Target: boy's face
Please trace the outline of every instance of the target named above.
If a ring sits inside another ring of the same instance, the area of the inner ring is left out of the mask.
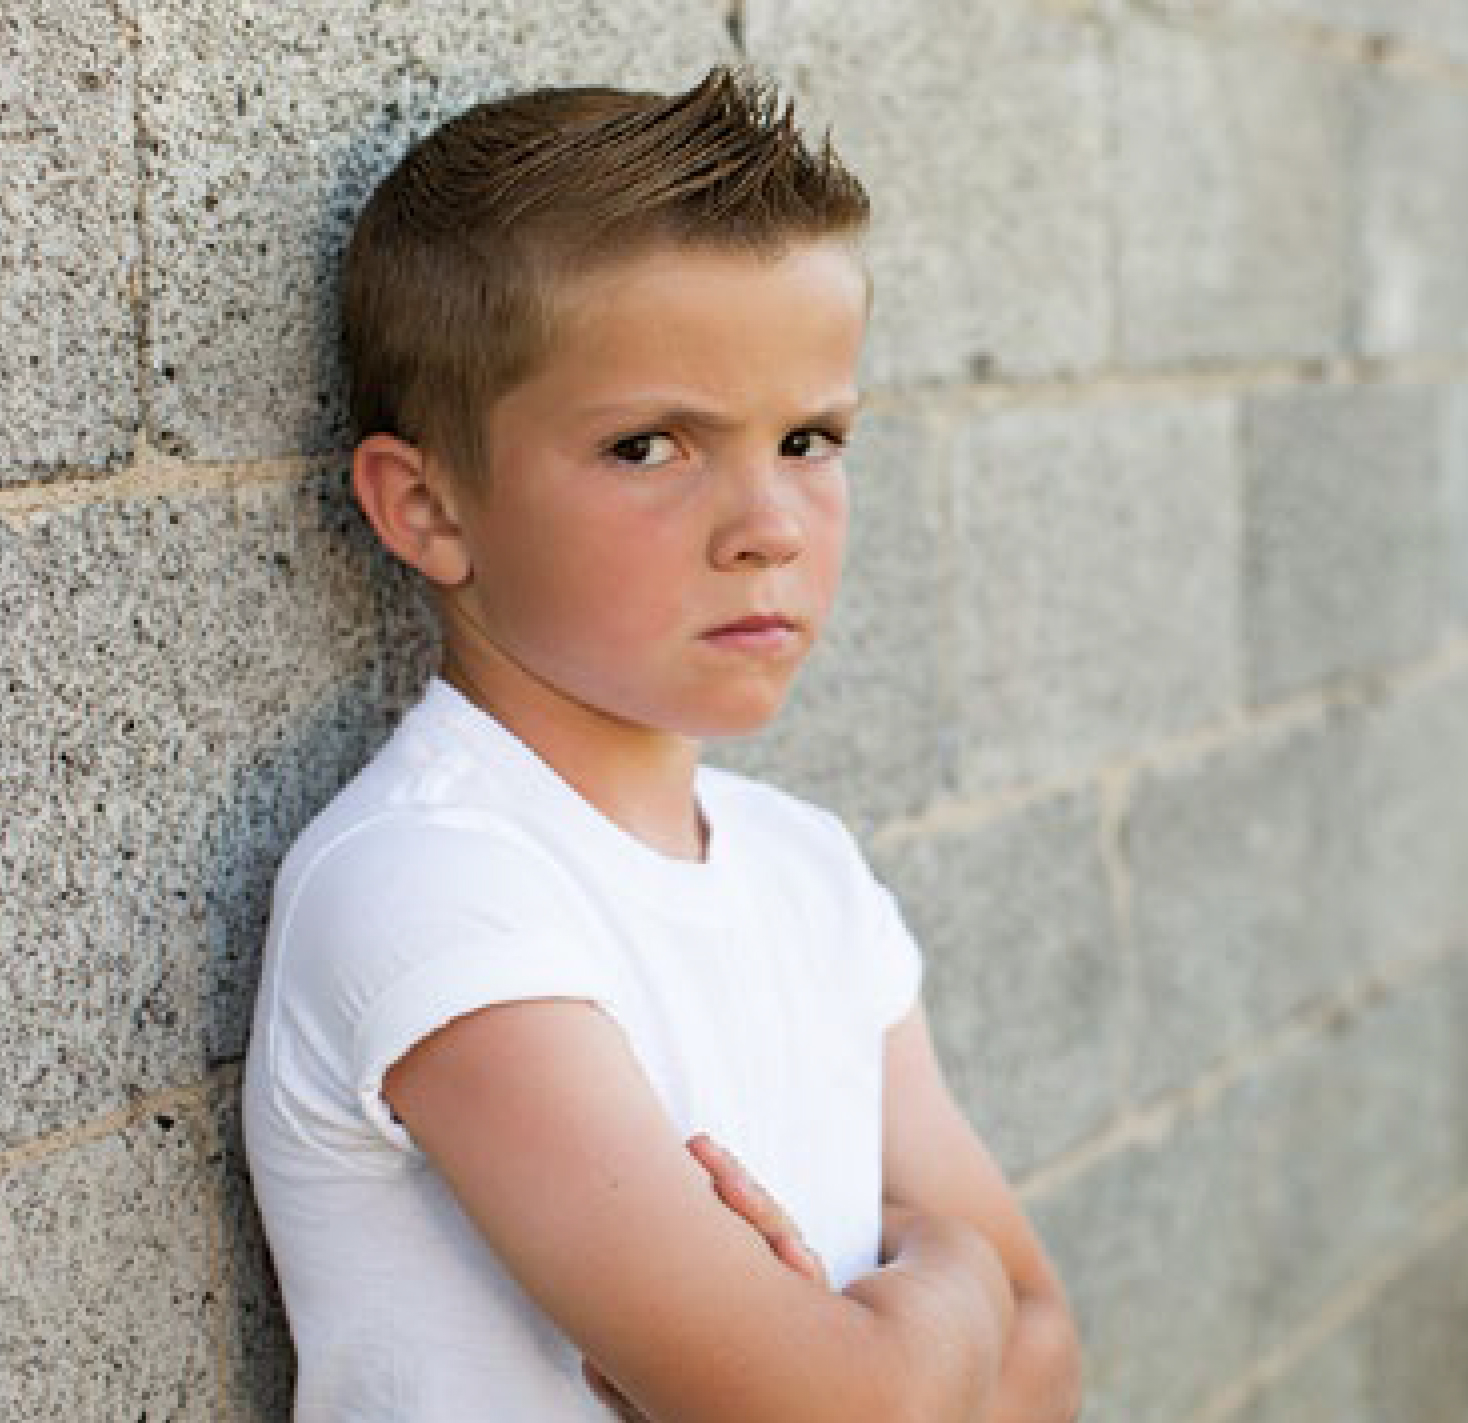
[[[848,509],[841,447],[856,413],[856,368],[867,308],[866,277],[848,246],[831,241],[793,245],[778,257],[672,247],[596,270],[569,288],[556,348],[534,376],[499,399],[491,412],[488,483],[460,514],[474,575],[454,592],[472,632],[450,615],[450,651],[493,706],[501,692],[575,705],[598,721],[697,737],[750,731],[771,718],[829,611],[838,579]]]

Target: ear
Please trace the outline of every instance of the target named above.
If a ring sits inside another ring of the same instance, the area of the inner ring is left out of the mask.
[[[461,585],[470,575],[472,564],[445,473],[430,469],[428,458],[420,448],[394,436],[377,433],[360,442],[353,455],[352,487],[358,503],[385,547],[441,587]]]

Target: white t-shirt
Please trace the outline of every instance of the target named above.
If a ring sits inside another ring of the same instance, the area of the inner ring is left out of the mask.
[[[303,833],[280,871],[245,1080],[246,1137],[251,1170],[299,1356],[296,1423],[556,1423],[609,1417],[582,1381],[578,1352],[508,1275],[379,1095],[386,1068],[447,1020],[497,1001],[557,997],[594,1001],[620,1024],[680,1138],[705,1130],[736,1153],[790,1212],[838,1286],[875,1265],[880,1225],[881,1035],[915,1000],[920,960],[893,904],[834,817],[763,785],[705,767],[695,788],[711,836],[705,862],[679,861],[654,852],[601,815],[509,732],[438,680],[378,755]]]

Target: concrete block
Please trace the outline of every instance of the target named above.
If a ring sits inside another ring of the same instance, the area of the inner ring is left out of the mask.
[[[1464,972],[1460,963],[1370,1006],[1362,1015],[1306,1041],[1168,1129],[1129,1145],[1031,1205],[1071,1291],[1088,1348],[1088,1423],[1165,1423],[1190,1415],[1321,1309],[1340,1289],[1404,1247],[1425,1210],[1460,1187],[1465,1159],[1461,1074],[1442,1070],[1463,1008]],[[1351,1393],[1352,1379],[1318,1382],[1311,1391]],[[1387,1406],[1366,1416],[1374,1420],[1401,1416]],[[1337,1414],[1300,1417],[1338,1423]]]
[[[920,418],[873,414],[863,419],[851,453],[852,531],[842,591],[835,616],[782,713],[771,726],[754,738],[710,744],[711,760],[788,787],[836,811],[859,831],[918,809],[955,782],[957,687],[951,650],[955,636],[951,459],[946,433]]]
[[[978,416],[968,428],[958,485],[960,633],[966,774],[977,787],[1086,775],[1109,761],[1228,713],[1239,701],[1239,503],[1232,406],[1224,400],[1182,400],[1146,404],[1114,402],[994,412]]]
[[[1225,0],[1237,5],[1244,15],[1307,21],[1328,30],[1355,38],[1400,43],[1456,61],[1468,56],[1468,11],[1456,0]]]
[[[211,1127],[207,1160],[216,1177],[216,1188],[223,1203],[221,1241],[226,1393],[235,1402],[237,1423],[279,1423],[290,1416],[295,1377],[294,1354],[274,1272],[248,1178],[244,1152],[238,1087],[233,1083],[217,1082],[208,1097]]]
[[[554,2],[514,8],[486,2],[436,7],[370,0],[324,0],[307,8],[237,4],[230,0],[142,0],[142,115],[149,194],[152,407],[164,449],[199,457],[259,456],[344,448],[347,438],[337,346],[336,281],[344,238],[368,191],[418,135],[475,101],[541,83],[604,82],[656,87],[686,86],[728,49],[722,7],[711,0],[682,0],[676,5]]]
[[[334,478],[281,484],[53,511],[0,533],[0,685],[7,686],[7,734],[0,746],[0,797],[7,809],[0,846],[0,939],[8,948],[0,969],[0,1074],[13,1086],[0,1103],[0,1144],[93,1116],[142,1091],[197,1078],[205,1062],[238,1055],[245,1040],[269,882],[276,859],[301,825],[368,753],[429,661],[430,638],[402,579],[372,547]]]
[[[1164,25],[1134,13],[1120,17],[1116,29],[1116,253],[1118,354],[1127,365],[1154,366],[1325,356],[1340,350],[1344,339],[1350,223],[1345,70],[1327,55],[1280,43],[1278,36]]]
[[[1252,1364],[1250,1328],[1244,1306],[1254,1265],[1248,1225],[1249,1182],[1243,1156],[1230,1139],[1229,1125],[1213,1114],[1182,1122],[1171,1134],[1138,1142],[1110,1156],[1028,1207],[1069,1291],[1085,1348],[1085,1423],[1171,1423],[1197,1414],[1201,1402]]]
[[[1311,388],[1263,392],[1247,400],[1244,419],[1245,509],[1244,611],[1247,683],[1256,705],[1341,678],[1373,673],[1431,650],[1447,624],[1447,557],[1441,469],[1441,395],[1428,387],[1379,386],[1363,388]]]
[[[1336,1332],[1293,1365],[1286,1373],[1266,1385],[1245,1415],[1256,1423],[1376,1423],[1379,1417],[1397,1418],[1395,1408],[1378,1415],[1370,1409],[1369,1361],[1358,1353],[1359,1341],[1355,1330],[1349,1327]]]
[[[1383,964],[1468,943],[1468,676],[1460,672],[1402,689],[1395,697],[1369,707],[1362,715],[1360,792],[1354,817],[1364,841],[1357,895],[1361,926],[1372,961]]]
[[[1302,1325],[1347,1286],[1405,1248],[1429,1211],[1459,1193],[1468,1168],[1468,1100],[1461,1071],[1461,1024],[1468,1001],[1468,957],[1460,955],[1364,1006],[1356,1016],[1338,1018],[1327,1033],[1287,1056],[1232,1102],[1234,1136],[1249,1178],[1256,1277],[1243,1306],[1261,1346]]]
[[[1359,729],[1349,720],[1336,719],[1245,742],[1189,766],[1144,774],[1136,782],[1123,833],[1132,882],[1132,917],[1140,1017],[1134,1089],[1140,1097],[1183,1087],[1208,1066],[1229,1056],[1314,998],[1344,989],[1365,966],[1370,941],[1360,911],[1364,901]]]
[[[959,1100],[1008,1171],[1021,1175],[1097,1131],[1119,1107],[1122,1089],[1120,1067],[1128,1030],[1125,978],[1118,958],[1093,796],[1066,796],[971,831],[935,832],[881,852],[876,868],[898,895],[926,956],[925,997],[938,1047]]]
[[[1342,993],[1370,970],[1468,943],[1468,816],[1463,789],[1468,783],[1468,679],[1460,675],[1425,682],[1349,712],[1239,743],[1198,763],[1139,776],[1123,830],[1133,886],[1132,912],[1144,1052],[1138,1059],[1135,1089],[1143,1097],[1183,1087],[1207,1067],[1233,1055],[1310,1003]]]
[[[1468,225],[1468,110],[1459,87],[1417,79],[1369,72],[1354,89],[1354,119],[1358,151],[1360,203],[1357,269],[1352,285],[1356,295],[1353,341],[1369,357],[1423,354],[1459,356],[1468,350],[1468,272],[1462,259],[1462,233]],[[1464,31],[1464,55],[1468,58],[1468,21],[1459,21]]]
[[[1108,356],[1111,301],[1108,273],[1108,87],[1103,33],[1095,22],[1060,7],[1015,7],[996,0],[948,0],[917,6],[891,0],[852,6],[837,0],[749,0],[743,7],[746,48],[753,62],[779,76],[814,114],[832,122],[839,149],[873,194],[876,218],[870,246],[877,295],[867,373],[877,385],[962,380],[995,372],[1020,375],[1090,369]]]
[[[1447,411],[1444,462],[1444,524],[1448,547],[1448,591],[1453,619],[1460,627],[1468,627],[1468,386],[1458,385],[1449,389],[1446,399]]]
[[[0,1404],[7,1419],[28,1423],[54,1419],[167,1419],[182,1423],[205,1423],[218,1417],[219,1385],[211,1334],[218,1307],[210,1272],[208,1202],[195,1124],[187,1118],[161,1112],[128,1129],[0,1173],[0,1375]]]
[[[1468,1414],[1468,1356],[1461,1344],[1468,1335],[1468,1232],[1461,1229],[1444,1242],[1424,1252],[1388,1289],[1379,1304],[1362,1320],[1356,1331],[1366,1361],[1375,1418],[1391,1418],[1394,1423],[1436,1423]]]
[[[126,27],[117,7],[102,0],[9,0],[0,23],[0,330],[0,487],[66,468],[104,468],[124,461],[133,446],[138,420],[137,339],[130,287],[137,277],[138,245],[133,213],[137,186],[133,123],[133,66]]]
[[[1463,1416],[1468,1409],[1468,1358],[1461,1346],[1468,1332],[1468,1233],[1461,1230],[1426,1250],[1377,1293],[1361,1311],[1309,1353],[1292,1371],[1265,1390],[1252,1417],[1263,1423],[1375,1423],[1435,1423]]]

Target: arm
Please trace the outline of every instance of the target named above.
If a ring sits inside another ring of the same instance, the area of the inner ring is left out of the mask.
[[[383,1093],[511,1273],[634,1407],[656,1423],[825,1423],[965,1423],[982,1397],[983,1380],[1002,1350],[1002,1324],[991,1300],[999,1264],[981,1234],[957,1222],[930,1222],[902,1238],[893,1262],[834,1294],[796,1272],[708,1188],[707,1179],[672,1128],[615,1023],[585,1002],[543,1001],[496,1005],[454,1021],[413,1048],[388,1074]]]
[[[951,1097],[934,1054],[924,1014],[920,1006],[889,1032],[885,1070],[884,1153],[884,1197],[889,1213],[917,1213],[967,1222],[991,1240],[1012,1286],[1016,1303],[1014,1326],[1004,1357],[992,1408],[975,1416],[985,1423],[1070,1423],[1078,1415],[1081,1399],[1079,1344],[1061,1283],[1003,1176]]]

